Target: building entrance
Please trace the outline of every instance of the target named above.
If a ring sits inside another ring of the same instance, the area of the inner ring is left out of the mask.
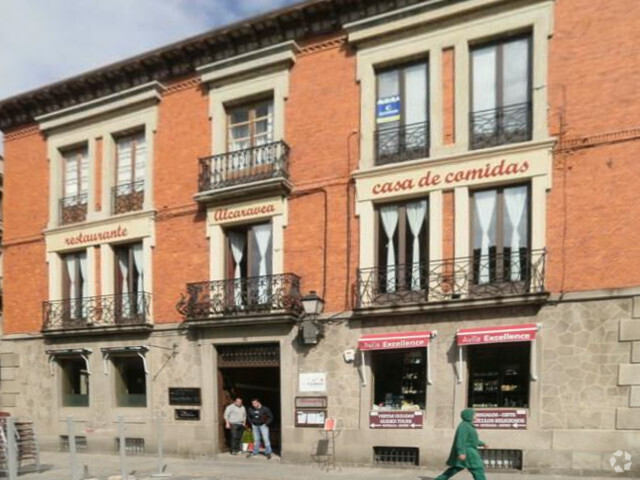
[[[280,354],[279,345],[274,343],[267,344],[250,344],[217,346],[218,358],[218,387],[219,423],[220,427],[219,436],[220,451],[230,451],[230,437],[223,418],[224,410],[236,397],[242,398],[245,407],[249,407],[253,398],[258,398],[262,404],[270,408],[274,416],[274,420],[270,428],[270,438],[274,453],[280,454],[281,448],[281,409],[280,386]]]

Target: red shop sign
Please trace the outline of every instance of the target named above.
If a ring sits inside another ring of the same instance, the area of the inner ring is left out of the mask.
[[[360,351],[375,350],[386,350],[412,348],[427,348],[429,341],[433,336],[433,332],[427,331],[422,332],[392,333],[363,335],[358,341],[358,347]]]
[[[536,324],[524,324],[526,325],[510,326],[488,327],[466,329],[462,329],[458,331],[456,336],[458,345],[470,345],[496,343],[521,342],[535,340],[538,327]]]
[[[527,410],[523,409],[473,409],[476,413],[476,418],[474,422],[474,426],[479,429],[489,429],[510,430],[527,429]]]
[[[423,428],[423,421],[424,415],[422,410],[416,411],[371,411],[370,416],[369,425],[371,429],[410,429]]]

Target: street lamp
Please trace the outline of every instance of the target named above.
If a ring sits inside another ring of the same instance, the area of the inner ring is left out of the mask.
[[[314,318],[321,314],[324,306],[324,300],[318,295],[316,291],[311,291],[301,299],[306,316],[310,316]]]
[[[322,313],[324,305],[324,301],[315,291],[311,291],[301,299],[302,304],[305,314],[301,323],[299,333],[300,342],[304,345],[313,345],[317,344],[322,333],[321,329],[317,322],[317,317]]]

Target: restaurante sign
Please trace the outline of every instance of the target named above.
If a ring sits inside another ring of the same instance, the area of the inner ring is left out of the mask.
[[[81,232],[64,238],[64,244],[67,246],[75,246],[94,243],[127,237],[127,228],[126,228],[119,225],[115,228],[107,230],[88,233]]]

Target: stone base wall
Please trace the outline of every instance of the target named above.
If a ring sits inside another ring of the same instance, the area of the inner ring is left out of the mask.
[[[115,451],[118,414],[125,416],[127,436],[142,437],[149,453],[156,448],[155,418],[160,416],[164,423],[164,451],[186,456],[212,455],[220,451],[215,348],[218,343],[280,341],[283,461],[313,462],[321,435],[317,428],[294,428],[295,396],[328,396],[328,415],[337,419],[340,432],[336,440],[339,464],[372,464],[374,446],[399,446],[420,448],[420,464],[438,469],[447,457],[460,411],[466,406],[467,390],[466,355],[463,351],[462,382],[458,382],[458,348],[454,340],[458,328],[537,323],[542,326],[535,343],[537,379],[530,382],[530,404],[527,430],[510,431],[479,430],[480,435],[492,448],[522,450],[525,471],[549,471],[612,472],[609,460],[615,451],[640,452],[640,321],[640,302],[630,297],[610,298],[592,297],[550,302],[541,307],[523,306],[451,313],[375,318],[335,318],[325,323],[324,336],[316,346],[299,346],[296,327],[252,329],[251,336],[232,327],[187,334],[178,328],[160,328],[147,337],[125,336],[88,337],[82,341],[52,340],[35,337],[5,337],[0,345],[0,409],[35,421],[43,449],[59,449],[60,435],[67,435],[67,415],[76,419],[76,434],[86,436],[90,451]],[[372,387],[374,380],[367,356],[362,366],[359,353],[355,362],[344,361],[343,352],[356,348],[359,336],[370,333],[421,331],[438,331],[428,350],[433,383],[428,386],[424,428],[413,430],[372,430],[367,423],[373,400]],[[114,407],[113,376],[105,375],[100,347],[149,344],[148,407],[139,409]],[[60,408],[60,379],[55,362],[51,373],[46,350],[53,348],[91,348],[91,408]],[[202,404],[201,413],[201,421],[174,420],[174,406],[168,404],[168,387],[202,387]],[[298,373],[327,372],[327,392],[303,393],[298,390]],[[634,462],[630,474],[640,474],[640,461]]]

